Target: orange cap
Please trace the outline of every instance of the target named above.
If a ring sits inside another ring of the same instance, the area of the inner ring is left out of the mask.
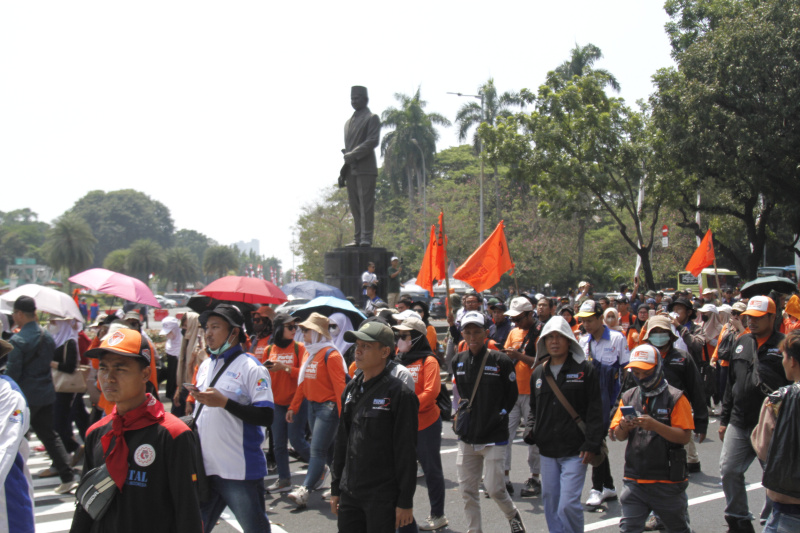
[[[741,314],[745,315],[759,317],[769,314],[776,314],[776,306],[773,300],[767,296],[753,296],[748,302],[746,311]]]
[[[649,370],[656,367],[659,355],[657,349],[650,345],[640,345],[630,352],[630,361],[626,368],[638,368],[644,370]]]
[[[125,356],[136,357],[142,357],[149,363],[151,360],[151,352],[149,343],[146,340],[139,332],[132,329],[120,328],[105,338],[97,348],[89,350],[85,353],[86,357],[99,359],[104,352],[109,352]]]

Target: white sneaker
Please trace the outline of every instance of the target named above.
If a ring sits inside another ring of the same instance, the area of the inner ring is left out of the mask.
[[[617,494],[615,490],[616,489],[609,488],[605,488],[604,486],[601,497],[601,501],[614,500],[618,499],[617,498]]]
[[[267,492],[271,494],[278,493],[288,492],[292,490],[291,481],[290,479],[278,479],[266,488]]]
[[[594,507],[600,506],[602,503],[602,493],[597,490],[593,489],[590,490],[588,499],[586,501],[586,505]]]
[[[332,495],[332,490],[330,489],[328,489],[323,492],[321,497],[322,497],[323,500],[328,500],[330,499]]]
[[[59,486],[54,489],[54,493],[60,495],[67,494],[73,491],[78,486],[78,482],[73,480],[68,482],[61,483]]]
[[[322,476],[320,478],[313,486],[310,490],[317,490],[321,488],[324,484],[326,479],[330,472],[329,466],[325,465]]]
[[[298,486],[297,488],[288,494],[288,498],[294,502],[299,508],[306,506],[308,501],[308,490],[303,486]]]
[[[445,515],[440,516],[431,516],[427,517],[423,524],[418,526],[421,531],[431,531],[439,529],[448,525],[448,520]]]

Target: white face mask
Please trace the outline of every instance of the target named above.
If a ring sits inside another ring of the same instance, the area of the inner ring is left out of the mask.
[[[398,352],[402,353],[406,353],[410,351],[412,346],[412,339],[398,339],[396,343]]]

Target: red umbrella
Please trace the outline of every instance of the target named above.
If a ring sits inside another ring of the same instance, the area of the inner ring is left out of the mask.
[[[269,304],[274,303],[278,304],[288,301],[286,295],[275,285],[268,281],[257,278],[238,276],[226,276],[210,283],[202,290],[197,293],[220,300],[234,301],[248,303]]]
[[[102,268],[93,268],[77,274],[68,279],[72,282],[97,291],[115,296],[134,302],[159,308],[161,307],[148,286],[136,278]]]

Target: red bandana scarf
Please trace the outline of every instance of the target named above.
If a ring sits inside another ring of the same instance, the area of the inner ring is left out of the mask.
[[[117,486],[121,490],[126,480],[128,472],[128,459],[129,449],[123,435],[126,431],[140,429],[161,422],[165,417],[165,412],[162,404],[148,393],[145,401],[138,407],[120,416],[115,405],[112,414],[112,430],[104,435],[101,439],[104,454],[107,454],[105,460],[108,471]],[[110,454],[107,453],[113,439],[115,443]]]

